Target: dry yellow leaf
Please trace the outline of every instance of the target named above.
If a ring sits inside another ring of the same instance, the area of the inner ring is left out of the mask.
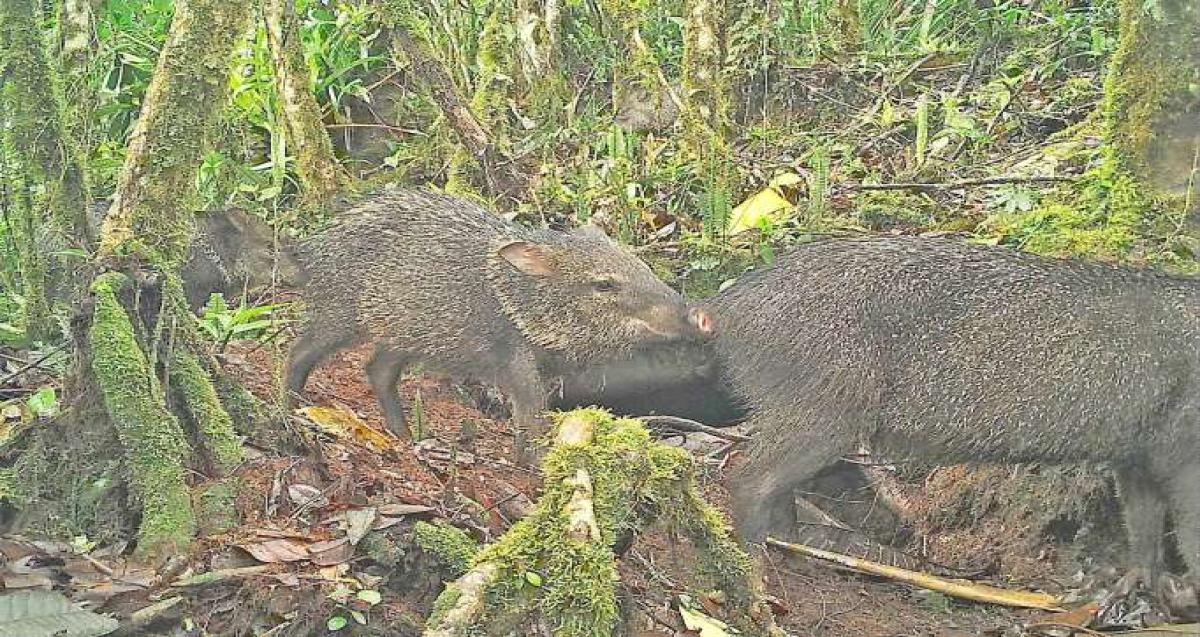
[[[780,221],[785,217],[784,213],[792,208],[792,203],[787,199],[773,186],[769,186],[748,198],[732,210],[727,228],[727,234],[735,235],[748,230],[759,228],[762,222],[767,220],[774,223]]]
[[[311,421],[324,431],[334,436],[344,438],[349,437],[377,450],[382,451],[392,449],[395,443],[391,437],[371,427],[355,414],[346,410],[334,407],[318,406],[311,406],[299,409],[297,413]]]

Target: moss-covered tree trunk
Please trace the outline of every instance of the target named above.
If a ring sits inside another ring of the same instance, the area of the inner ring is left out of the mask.
[[[191,240],[196,173],[227,92],[229,62],[234,46],[245,30],[252,5],[214,0],[179,0],[131,141],[112,208],[104,223],[99,255],[101,264],[109,270],[94,281],[95,307],[87,337],[93,379],[121,442],[134,493],[142,505],[138,549],[144,556],[162,555],[185,548],[194,534],[198,518],[207,522],[227,514],[232,504],[232,485],[219,481],[241,462],[241,449],[230,418],[216,397],[178,276]],[[196,498],[204,513],[198,517],[186,477],[191,464],[219,479]],[[185,425],[190,427],[200,455],[191,458]],[[178,412],[168,409],[167,395],[177,396]],[[129,290],[139,288],[136,312]],[[168,387],[159,378],[170,378]]]
[[[61,96],[56,74],[47,54],[42,26],[41,5],[35,0],[0,0],[0,110],[5,118],[4,135],[5,152],[35,194],[21,218],[24,289],[27,305],[25,325],[28,335],[34,338],[48,337],[55,329],[50,318],[50,291],[64,292],[73,269],[54,260],[68,248],[88,248],[90,244],[86,215],[86,190],[81,166],[64,134]]]
[[[264,20],[273,63],[275,84],[298,175],[305,189],[304,201],[308,205],[325,202],[341,188],[345,177],[334,155],[332,143],[322,124],[321,110],[312,92],[311,74],[305,59],[293,3],[289,0],[266,0],[264,7]]]
[[[732,150],[728,140],[730,125],[730,94],[728,77],[725,69],[721,18],[726,14],[723,0],[689,0],[686,5],[682,75],[684,102],[682,117],[684,131],[683,144],[685,151],[694,163],[697,178],[703,183],[704,199],[701,206],[707,235],[714,235],[724,230],[729,212],[734,180]]]
[[[103,4],[98,0],[62,0],[58,8],[57,31],[57,43],[60,74],[63,80],[64,91],[65,137],[69,142],[69,147],[77,152],[80,157],[87,157],[93,147],[93,133],[91,127],[96,100],[88,75],[95,53],[95,36],[96,12]],[[94,248],[96,237],[88,235],[89,247]]]
[[[1109,150],[1107,169],[1115,186],[1116,205],[1142,206],[1148,200],[1158,200],[1191,213],[1200,211],[1197,172],[1200,167],[1200,4],[1194,0],[1164,0],[1151,4],[1136,0],[1120,0],[1120,38],[1108,70],[1103,114]]]
[[[493,13],[483,34],[478,61],[480,78],[477,89],[471,99],[467,100],[446,69],[435,57],[423,24],[419,18],[421,14],[408,0],[392,0],[386,4],[387,15],[394,34],[394,43],[397,53],[408,61],[413,73],[429,90],[432,98],[458,134],[462,144],[462,152],[452,158],[447,188],[468,195],[472,189],[465,171],[471,159],[480,170],[484,188],[493,196],[520,199],[528,189],[527,180],[504,150],[497,131],[497,120],[507,93],[494,85],[512,77],[497,70],[511,67],[494,58],[497,45],[494,41],[506,25]],[[502,6],[494,10],[501,13]]]

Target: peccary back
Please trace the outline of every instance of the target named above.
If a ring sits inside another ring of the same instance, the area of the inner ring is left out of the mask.
[[[863,441],[892,458],[914,455],[926,460],[952,462],[1103,461],[1115,468],[1122,489],[1136,562],[1152,573],[1160,566],[1163,515],[1168,503],[1175,514],[1182,551],[1193,574],[1200,573],[1200,409],[1200,281],[1141,270],[1037,257],[1003,248],[972,246],[946,239],[881,237],[868,239],[819,241],[803,246],[712,299],[711,306],[724,328],[717,347],[734,386],[752,412],[757,435],[748,465],[733,479],[735,509],[743,535],[754,540],[785,523],[789,490]]]
[[[397,435],[406,435],[403,412],[394,387],[404,368],[425,361],[434,369],[461,376],[473,376],[501,387],[513,402],[514,420],[527,427],[545,404],[549,386],[543,380],[566,368],[624,354],[643,344],[706,337],[713,329],[706,313],[688,308],[680,296],[655,277],[646,265],[593,228],[564,233],[521,228],[468,201],[442,194],[417,190],[394,189],[362,202],[302,247],[303,268],[311,277],[305,289],[308,321],[302,339],[294,346],[288,374],[289,389],[300,392],[311,369],[328,354],[359,341],[373,341],[378,349],[367,370],[389,426]]]

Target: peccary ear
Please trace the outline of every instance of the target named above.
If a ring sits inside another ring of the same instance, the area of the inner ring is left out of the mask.
[[[505,245],[498,250],[499,256],[523,273],[530,276],[548,276],[554,274],[556,271],[552,264],[549,252],[545,247],[535,243],[521,241],[517,241]]]

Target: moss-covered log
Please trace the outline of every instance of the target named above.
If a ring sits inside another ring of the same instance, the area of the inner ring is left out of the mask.
[[[304,201],[311,203],[324,203],[340,189],[345,176],[334,156],[332,142],[322,124],[321,111],[312,92],[312,80],[301,42],[293,2],[286,0],[266,0],[263,10],[267,36],[272,58],[275,84],[288,137],[295,157],[297,173],[305,189]]]
[[[451,637],[481,632],[516,633],[543,620],[554,626],[556,637],[596,637],[612,635],[622,619],[617,596],[618,576],[613,547],[620,539],[642,531],[656,520],[693,541],[704,575],[727,595],[735,624],[747,635],[773,634],[774,626],[770,613],[757,597],[749,558],[736,543],[723,516],[702,500],[695,485],[692,456],[682,450],[653,442],[639,420],[617,419],[601,409],[585,409],[558,415],[554,446],[541,465],[546,489],[534,512],[476,555],[471,569],[442,593],[428,621],[426,637]]]
[[[195,522],[183,462],[190,455],[184,432],[173,414],[166,409],[163,392],[156,378],[154,367],[140,347],[133,325],[120,301],[119,292],[129,281],[123,274],[110,272],[99,276],[91,286],[96,302],[89,335],[92,370],[103,395],[104,403],[123,446],[134,492],[142,504],[142,516],[138,541],[138,551],[147,556],[165,555],[186,548],[195,532]]]
[[[72,270],[50,261],[48,254],[60,254],[67,248],[87,248],[91,245],[86,217],[86,190],[82,168],[64,133],[60,87],[46,50],[42,27],[41,4],[35,0],[0,0],[0,109],[8,123],[4,129],[5,154],[13,160],[35,194],[24,224],[27,245],[22,246],[24,283],[27,306],[26,329],[32,337],[45,337],[53,324],[49,319],[49,290],[61,290]]]

